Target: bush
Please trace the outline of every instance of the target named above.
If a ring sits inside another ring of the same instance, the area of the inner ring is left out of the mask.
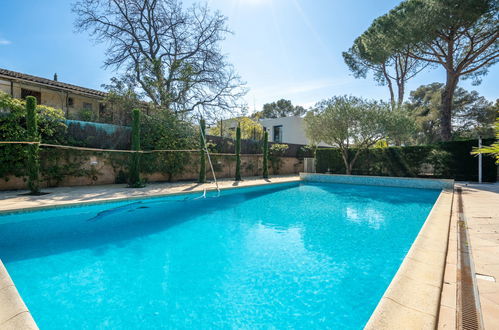
[[[279,171],[282,165],[282,161],[281,157],[283,157],[288,149],[290,147],[286,144],[272,144],[270,148],[269,153],[271,164],[274,174],[279,174]]]
[[[23,100],[16,99],[5,93],[0,92],[0,126],[0,141],[25,141],[29,140],[27,131],[26,110],[26,102]],[[64,122],[64,114],[61,110],[39,105],[36,108],[38,132],[39,139],[45,143],[58,144],[64,142],[64,136],[67,128]],[[27,145],[14,144],[10,145],[0,145],[0,177],[7,179],[11,175],[20,177],[26,175],[26,161],[28,149]]]
[[[369,149],[361,153],[351,173],[359,175],[397,176],[404,177],[423,177],[446,178],[462,181],[478,181],[478,159],[470,154],[472,148],[478,145],[477,140],[443,142],[435,145],[379,148]],[[331,148],[327,149],[319,148],[316,154],[316,171],[323,174],[329,170],[333,173],[345,174],[345,166],[339,150]],[[487,182],[495,182],[497,178],[497,166],[492,158],[483,157],[483,180]],[[491,144],[493,140],[489,139],[483,141],[484,146]],[[352,149],[352,156],[355,149]]]
[[[178,119],[173,114],[165,113],[158,113],[153,117],[141,113],[141,142],[142,150],[182,150],[199,149],[199,139],[193,126],[189,123]],[[142,154],[142,173],[162,173],[167,175],[171,181],[174,175],[181,173],[185,166],[190,160],[190,154],[187,152],[160,152],[162,153]]]

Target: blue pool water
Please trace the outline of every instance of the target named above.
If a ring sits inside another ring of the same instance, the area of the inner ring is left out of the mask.
[[[439,194],[436,190],[329,184],[292,183],[262,187],[223,191],[219,198],[193,199],[199,195],[187,195],[130,202],[111,203],[0,216],[0,256],[32,314],[41,329],[170,328],[204,329],[209,328],[325,328],[358,329],[364,326],[410,247]]]

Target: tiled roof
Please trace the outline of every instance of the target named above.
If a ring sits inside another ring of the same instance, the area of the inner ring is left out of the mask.
[[[31,82],[69,91],[76,93],[81,93],[101,97],[107,96],[107,93],[100,91],[92,89],[82,87],[57,81],[44,78],[21,73],[0,68],[0,78],[5,77]]]

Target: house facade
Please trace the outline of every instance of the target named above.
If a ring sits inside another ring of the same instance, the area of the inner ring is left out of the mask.
[[[103,102],[108,93],[78,86],[40,77],[30,75],[0,68],[0,91],[4,92],[16,98],[23,99],[27,96],[34,96],[37,100],[38,104],[44,105],[63,110],[67,119],[98,120],[106,115],[106,108]]]
[[[304,118],[297,116],[290,116],[292,117],[268,118],[260,119],[260,123],[268,133],[269,141],[277,143],[286,143],[308,145],[310,141],[306,136]],[[330,145],[321,142],[318,146],[325,147],[329,147]]]

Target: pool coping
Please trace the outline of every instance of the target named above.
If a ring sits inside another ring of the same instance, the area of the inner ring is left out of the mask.
[[[190,182],[172,184],[169,188],[169,183],[159,184],[151,184],[144,188],[124,188],[129,191],[142,192],[144,193],[132,196],[112,197],[96,197],[89,200],[81,200],[73,202],[52,201],[51,205],[38,205],[10,208],[0,208],[0,215],[5,215],[19,213],[30,212],[62,208],[69,208],[73,207],[94,205],[117,202],[132,201],[146,199],[166,197],[172,196],[198,194],[203,191],[212,192],[217,191],[216,185],[212,182],[201,184]],[[233,180],[222,180],[218,181],[220,191],[227,190],[281,184],[297,182],[302,181],[298,176],[294,175],[292,176],[282,176],[269,179],[264,179],[248,178],[247,180],[239,181],[236,186]],[[152,191],[148,191],[147,187],[151,186],[155,188],[163,186],[164,189],[173,189],[195,184],[191,190],[171,191],[162,190],[158,192]],[[97,190],[100,187],[109,187],[107,186],[94,186]],[[127,187],[124,185],[112,185],[114,186]],[[228,183],[232,184],[229,186],[225,185]],[[49,194],[47,198],[53,197]],[[60,189],[56,187],[54,190]],[[0,199],[0,204],[3,202]],[[37,196],[30,196],[36,198]]]
[[[366,325],[364,329],[437,329],[440,309],[441,297],[444,286],[444,275],[447,259],[454,190],[453,188],[444,188],[438,198],[414,242]]]
[[[17,289],[1,260],[0,261],[0,329],[38,329],[38,328],[32,316],[17,290]]]

